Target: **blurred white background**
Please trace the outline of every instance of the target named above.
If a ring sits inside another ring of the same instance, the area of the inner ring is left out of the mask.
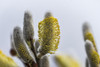
[[[64,52],[64,53],[72,55],[76,57],[80,62],[83,66],[84,67],[84,64],[86,56],[84,45],[84,43],[82,33],[82,24],[86,21],[87,21],[91,24],[94,34],[94,35],[99,52],[100,52],[100,0],[0,0],[0,50],[2,50],[6,55],[10,56],[9,52],[10,48],[10,35],[12,32],[14,27],[17,26],[23,27],[23,23],[24,13],[27,9],[28,10],[32,13],[34,22],[35,38],[38,38],[38,22],[39,22],[44,19],[44,15],[47,11],[51,11],[56,18],[58,19],[60,25],[61,33],[61,37],[58,52]],[[23,64],[15,57],[13,57],[13,58],[17,64],[21,67],[23,67]],[[56,67],[55,63],[50,57],[50,67]]]

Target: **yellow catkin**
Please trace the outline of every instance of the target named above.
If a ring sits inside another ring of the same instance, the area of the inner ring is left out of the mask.
[[[93,36],[91,32],[87,32],[85,35],[85,40],[90,40],[92,42],[95,49],[97,52],[97,49],[95,41]]]
[[[49,18],[45,18],[43,21],[39,22],[38,28],[39,28],[38,34],[39,38],[39,40],[41,47],[40,51],[42,55],[43,54],[50,53],[51,54],[55,52],[57,50],[59,42],[60,36],[59,37],[60,33],[60,29],[59,24],[57,19],[53,17],[47,17]]]
[[[3,55],[2,51],[0,51],[0,67],[18,67],[18,65],[12,60],[14,59],[12,59],[4,54]]]
[[[86,40],[85,46],[88,59],[90,66],[91,67],[99,67],[99,54],[96,52],[94,46],[93,48],[93,44],[90,40]]]
[[[80,65],[76,60],[69,56],[65,55],[56,55],[55,58],[56,61],[58,66],[61,67],[80,67]]]

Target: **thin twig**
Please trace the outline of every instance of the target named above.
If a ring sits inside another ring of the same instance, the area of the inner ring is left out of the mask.
[[[37,54],[35,50],[35,47],[33,45],[33,38],[30,38],[32,48],[31,49],[34,54],[36,62],[37,62],[37,67],[39,67],[39,63],[40,65],[39,60],[40,60],[37,56]]]

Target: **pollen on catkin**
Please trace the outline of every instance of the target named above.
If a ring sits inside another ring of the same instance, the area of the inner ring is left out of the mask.
[[[92,42],[95,49],[97,52],[97,49],[94,38],[91,32],[87,32],[85,35],[85,39],[84,37],[85,40],[90,40]]]
[[[48,53],[52,54],[53,53],[57,50],[59,42],[60,36],[59,37],[60,33],[60,29],[59,24],[57,19],[51,16],[48,17],[43,20],[44,21],[39,22],[38,28],[39,30],[38,31],[39,41],[41,46],[40,51],[41,54],[44,55]]]

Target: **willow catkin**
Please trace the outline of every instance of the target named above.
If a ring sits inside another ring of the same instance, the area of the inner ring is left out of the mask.
[[[27,48],[29,47],[25,47],[28,45],[25,45],[25,41],[24,43],[22,32],[20,28],[19,27],[15,27],[13,33],[14,40],[15,46],[15,48],[18,54],[24,63],[28,63],[32,61],[34,61],[33,57],[31,56],[28,49]]]
[[[93,46],[92,42],[88,40],[87,39],[85,45],[86,53],[88,58],[89,64],[90,62],[90,67],[99,67],[99,54],[96,52],[94,47]]]
[[[90,40],[92,42],[95,49],[97,52],[97,49],[95,41],[91,30],[91,26],[87,23],[84,23],[83,26],[83,32],[84,40],[87,41],[85,40]]]
[[[24,38],[27,44],[31,49],[32,47],[31,41],[33,41],[34,44],[33,38],[34,34],[33,24],[32,15],[27,11],[26,13],[25,11],[24,18],[24,23],[23,32]]]
[[[57,19],[52,16],[48,16],[52,14],[47,15],[48,13],[45,15],[45,19],[43,21],[39,22],[38,26],[38,30],[39,42],[41,46],[40,51],[41,54],[44,55],[48,53],[52,53],[51,54],[55,52],[57,50],[59,42],[60,36],[59,37],[60,33],[60,29],[59,24]]]
[[[80,66],[79,62],[72,57],[67,55],[57,55],[54,57],[56,62],[58,66],[59,67],[80,67]]]

